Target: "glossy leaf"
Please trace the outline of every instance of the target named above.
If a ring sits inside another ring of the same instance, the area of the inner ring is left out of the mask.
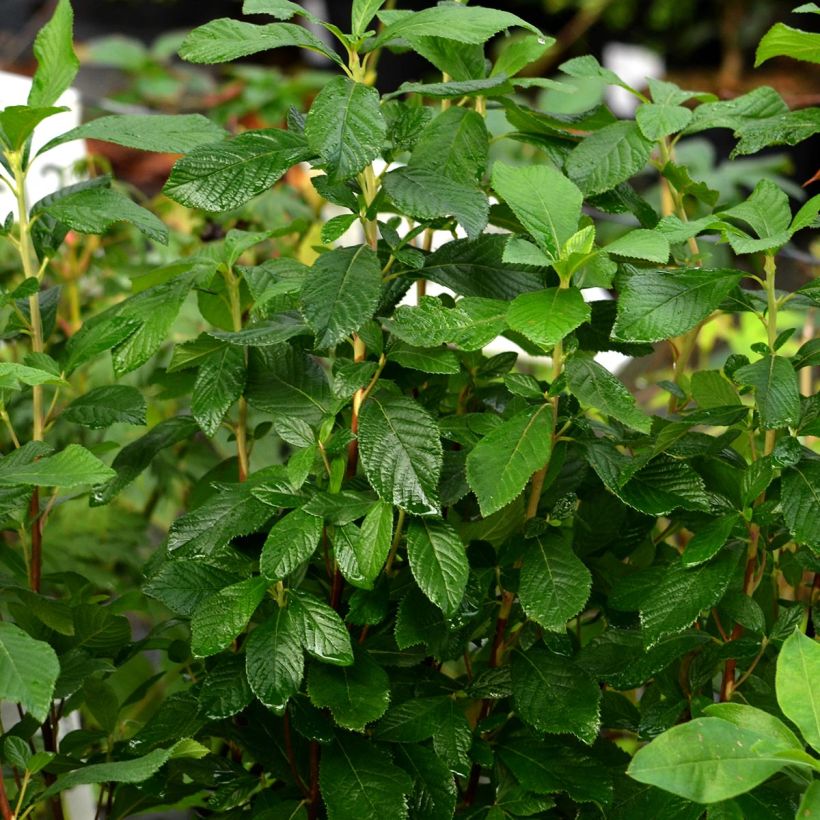
[[[776,677],[776,690],[778,703],[783,712],[800,731],[803,737],[815,751],[820,751],[820,696],[816,683],[820,674],[820,643],[796,630],[783,644],[777,660]]]

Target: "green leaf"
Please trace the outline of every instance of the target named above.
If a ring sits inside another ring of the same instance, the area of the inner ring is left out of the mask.
[[[380,718],[387,709],[390,698],[390,683],[387,673],[363,651],[357,651],[354,663],[345,667],[331,666],[324,664],[311,664],[308,675],[308,693],[312,703],[319,708],[329,708],[336,723],[347,729],[363,732],[366,725]]]
[[[290,0],[244,0],[242,11],[243,15],[260,14],[266,14],[280,20],[288,20],[295,16],[302,16],[311,21],[316,22],[317,18],[299,4]]]
[[[68,376],[78,367],[123,342],[139,328],[141,323],[137,318],[116,315],[93,324],[85,324],[82,329],[72,336],[66,346],[66,357],[64,370]]]
[[[565,632],[567,622],[583,610],[589,598],[592,584],[592,578],[590,572],[574,552],[570,543],[560,535],[549,532],[526,541],[519,586],[519,596],[521,605],[528,617],[548,631]]]
[[[322,255],[316,261],[303,286],[301,295],[303,315],[316,334],[316,346],[320,348],[333,347],[351,333],[359,329],[373,314],[378,306],[381,287],[381,266],[375,253],[364,245],[336,249]]]
[[[278,23],[258,25],[221,17],[195,29],[185,38],[179,51],[180,57],[190,62],[207,64],[224,63],[264,51],[282,47],[296,46],[316,52],[341,65],[341,59],[317,37],[302,26],[289,23]]]
[[[727,234],[729,241],[738,254],[781,247],[789,238],[789,228],[792,217],[787,194],[771,181],[764,179],[759,182],[750,196],[743,202],[719,214],[722,219],[730,219],[743,222],[750,226],[761,241],[749,241],[745,233],[729,229]]]
[[[34,42],[34,55],[38,64],[33,80],[28,99],[28,106],[41,107],[52,106],[71,85],[79,69],[79,62],[73,50],[73,11],[69,0],[59,0],[51,18],[40,30]]]
[[[442,465],[442,448],[437,425],[427,411],[409,397],[385,395],[370,398],[365,404],[359,418],[359,447],[365,472],[370,483],[382,499],[414,515],[435,515],[439,513],[438,483]]]
[[[670,564],[645,597],[640,606],[640,615],[645,644],[649,649],[663,638],[684,630],[694,622],[702,611],[710,609],[719,601],[727,589],[737,564],[737,553],[725,552],[713,560],[693,568],[677,563]]]
[[[640,269],[625,265],[617,281],[619,289],[618,310],[613,333],[614,338],[621,341],[653,342],[683,334],[712,313],[730,293],[744,275],[740,271],[728,269],[683,268],[669,271]]]
[[[213,437],[219,429],[222,422],[231,406],[241,397],[245,384],[245,355],[239,347],[225,345],[205,358],[199,367],[191,398],[191,411],[200,427],[207,436]]]
[[[456,803],[456,788],[454,779],[448,767],[435,753],[426,747],[414,745],[403,745],[396,750],[395,762],[413,778],[414,786],[409,802],[414,817],[423,817],[427,820],[450,820],[454,815]]]
[[[260,571],[264,577],[271,581],[277,581],[283,579],[311,557],[319,543],[322,533],[322,519],[307,513],[299,508],[288,513],[273,526],[263,546],[260,561]]]
[[[424,520],[411,520],[407,530],[407,553],[412,573],[422,592],[441,609],[446,617],[452,617],[458,609],[464,596],[469,572],[469,568],[464,545],[455,530],[444,521]]]
[[[520,495],[532,475],[547,464],[552,448],[553,420],[553,408],[549,403],[519,412],[480,440],[467,457],[467,481],[477,497],[483,516],[488,516],[504,507]]]
[[[335,736],[333,743],[323,748],[320,765],[319,780],[322,797],[326,807],[329,820],[352,820],[356,818],[387,818],[401,820],[407,817],[406,795],[411,791],[413,786],[411,778],[391,761],[389,757],[367,740],[346,734]]]
[[[699,718],[684,724],[675,726],[638,751],[628,769],[628,774],[636,780],[659,787],[690,800],[701,803],[715,803],[749,791],[785,766],[786,761],[775,756],[782,746],[771,739],[738,727],[727,721],[716,718]]]
[[[384,177],[383,186],[386,193],[400,210],[420,220],[428,220],[450,216],[454,217],[465,230],[469,238],[477,238],[487,226],[489,207],[486,197],[477,186],[459,182],[425,168],[404,167],[390,172]]]
[[[367,28],[379,10],[384,4],[385,0],[352,0],[351,19],[351,31],[355,38],[362,37],[367,30]]]
[[[390,348],[388,358],[406,368],[433,374],[457,374],[460,370],[460,363],[455,353],[451,350],[444,347],[428,348],[413,347],[398,343]]]
[[[677,508],[700,510],[709,510],[709,502],[704,482],[700,475],[687,464],[665,456],[660,456],[655,458],[637,472],[617,490],[616,494],[629,505],[649,515],[665,515]]]
[[[493,167],[492,182],[494,190],[501,196],[549,259],[558,259],[567,240],[577,231],[580,217],[583,195],[576,185],[555,169],[545,165],[512,167],[497,162]]]
[[[16,363],[6,362],[0,362],[0,378],[4,383],[4,389],[9,389],[9,382],[18,382],[29,386],[47,384],[63,384],[64,382],[60,376],[48,371],[38,368]]]
[[[414,12],[382,12],[378,16],[386,25],[379,35],[367,44],[370,51],[399,38],[422,37],[427,36],[453,40],[465,43],[482,44],[501,31],[515,27],[521,27],[540,36],[540,31],[517,16],[508,12],[475,6],[462,6],[454,4],[426,9]]]
[[[590,318],[591,314],[590,308],[577,288],[551,288],[519,295],[513,301],[507,313],[507,321],[511,329],[518,331],[544,349],[551,348],[571,332]]]
[[[200,715],[211,720],[219,720],[229,718],[245,709],[252,702],[253,696],[245,676],[244,659],[238,655],[229,655],[219,659],[208,671],[203,680],[199,695]]]
[[[760,709],[741,703],[725,702],[712,704],[705,708],[704,712],[707,716],[719,718],[730,722],[739,728],[754,732],[762,736],[767,736],[786,747],[802,750],[804,745],[802,741],[776,716]]]
[[[479,182],[486,168],[489,149],[489,137],[483,117],[471,110],[460,107],[451,107],[442,112],[431,121],[420,134],[408,165],[440,173],[453,180],[467,184]]]
[[[820,132],[820,108],[814,107],[791,111],[786,111],[768,119],[748,121],[740,125],[736,132],[741,137],[730,157],[753,154],[766,147],[778,145],[796,145]]]
[[[586,196],[603,193],[610,190],[643,170],[655,144],[643,135],[635,121],[619,121],[593,132],[573,150],[566,162],[566,172]]]
[[[783,472],[781,479],[781,503],[784,519],[789,530],[796,542],[816,547],[820,541],[820,465],[815,461],[804,460]]]
[[[70,444],[62,451],[29,464],[8,466],[7,459],[0,460],[0,487],[9,487],[19,485],[57,487],[69,488],[102,483],[114,477],[115,472],[104,464],[85,448],[76,444]]]
[[[438,696],[434,697],[413,698],[390,708],[375,728],[375,736],[381,741],[400,743],[418,743],[432,737],[437,730],[441,716],[446,710],[446,698]]]
[[[64,225],[80,233],[91,234],[103,234],[112,226],[120,222],[127,222],[132,224],[148,237],[162,244],[168,244],[168,231],[164,224],[154,214],[138,205],[127,197],[112,189],[98,187],[77,191],[55,200],[44,207],[43,212]]]
[[[520,37],[510,38],[504,43],[499,55],[494,64],[490,76],[498,76],[513,77],[519,73],[523,68],[539,59],[555,42],[555,38],[538,35],[525,35]]]
[[[815,751],[820,751],[820,693],[816,684],[820,677],[820,643],[796,630],[784,642],[777,660],[776,675],[776,687],[777,701],[784,715],[796,725],[804,738]]]
[[[35,640],[14,624],[3,621],[0,624],[0,698],[19,704],[39,722],[44,721],[48,715],[56,681],[60,673],[60,665],[53,649],[43,641]]]
[[[820,63],[820,34],[797,29],[778,21],[765,34],[758,45],[755,56],[755,68],[773,57],[786,56],[795,59],[815,63]]]
[[[229,646],[234,639],[244,630],[253,614],[265,595],[267,584],[265,578],[253,577],[228,586],[203,601],[198,605],[191,618],[191,650],[194,656],[205,657],[216,654]]]
[[[803,796],[795,818],[808,818],[810,819],[820,817],[820,780],[815,780],[810,783]]]
[[[462,704],[451,698],[447,698],[442,709],[437,727],[433,737],[433,747],[438,757],[445,761],[453,773],[464,776],[470,771],[470,760],[469,753],[473,740],[472,730],[464,712]]]
[[[213,212],[225,211],[237,208],[270,188],[292,166],[311,157],[312,153],[301,135],[281,130],[270,129],[243,133],[232,139],[196,148],[176,163],[163,190],[171,198],[184,205]]]
[[[622,257],[635,258],[658,263],[665,264],[668,260],[670,252],[669,242],[663,235],[653,230],[637,229],[631,231],[608,244],[604,249],[607,253]]]
[[[27,106],[8,106],[0,111],[0,139],[14,151],[20,150],[25,144],[39,123],[52,116],[69,109],[62,107],[42,107],[34,108]]]
[[[569,358],[566,363],[565,370],[570,391],[583,405],[591,407],[642,433],[649,433],[651,428],[651,420],[636,406],[634,397],[621,382],[601,365],[596,362],[592,354],[584,354],[578,353]]]
[[[145,594],[161,602],[172,611],[186,618],[190,618],[198,605],[224,588],[239,580],[235,574],[225,569],[198,561],[166,561],[142,588]]]
[[[330,607],[313,596],[306,593],[291,591],[289,595],[289,607],[303,647],[311,655],[321,662],[338,666],[349,666],[354,663],[354,658],[349,634],[340,616]]]
[[[227,135],[222,128],[201,114],[178,114],[170,115],[152,114],[148,115],[116,115],[100,117],[73,129],[52,140],[37,153],[41,154],[58,146],[77,139],[90,139],[104,141],[131,148],[154,152],[184,154],[200,146],[217,142]]]
[[[601,694],[598,684],[568,658],[556,655],[541,646],[533,646],[525,652],[515,651],[511,662],[513,695],[517,711],[521,718],[540,732],[552,734],[559,733],[572,733],[591,746],[597,736],[600,726],[599,710]]]
[[[684,566],[691,567],[704,563],[718,553],[727,541],[740,517],[734,512],[711,521],[703,527],[698,528],[691,540],[687,543],[681,559]]]
[[[321,235],[322,242],[327,245],[330,245],[341,237],[359,220],[357,214],[343,214],[330,219],[322,226]]]
[[[733,99],[707,103],[699,106],[694,110],[692,123],[687,129],[687,134],[695,133],[712,128],[726,128],[734,130],[744,128],[751,123],[758,122],[762,124],[789,111],[787,104],[775,90],[763,85]]]
[[[796,425],[800,417],[800,398],[798,376],[788,359],[779,356],[769,355],[756,362],[734,371],[733,378],[739,383],[753,386],[755,391],[755,403],[760,416],[760,424],[763,429],[775,429]]]
[[[301,641],[301,629],[289,608],[277,608],[274,613],[251,633],[247,641],[245,650],[247,679],[254,694],[265,706],[279,715],[283,712],[290,697],[298,692],[304,673],[304,659]]]
[[[133,387],[122,385],[111,385],[92,390],[76,399],[62,411],[61,418],[92,429],[105,428],[117,423],[122,423],[141,426],[147,424],[146,417],[147,403],[141,392]]]
[[[692,121],[692,111],[684,106],[664,103],[642,103],[636,111],[636,120],[643,135],[649,140],[656,141],[662,138],[681,131]]]
[[[393,512],[391,503],[377,502],[368,512],[361,525],[360,536],[353,544],[353,549],[358,567],[361,573],[365,585],[371,586],[380,573],[389,554],[393,524]]]
[[[387,132],[386,122],[381,112],[379,94],[374,88],[351,80],[345,77],[337,77],[328,82],[315,99],[307,116],[305,127],[305,136],[311,150],[320,157],[332,184],[344,182],[363,170],[380,154]]]

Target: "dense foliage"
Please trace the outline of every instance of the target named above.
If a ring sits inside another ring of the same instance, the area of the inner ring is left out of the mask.
[[[770,87],[728,101],[653,79],[644,94],[587,56],[564,63],[560,81],[518,77],[553,41],[512,13],[447,2],[416,12],[381,10],[382,0],[353,0],[350,32],[323,23],[289,0],[245,0],[245,13],[267,15],[259,25],[221,18],[191,32],[179,52],[189,62],[214,64],[289,45],[318,51],[338,68],[304,113],[291,109],[285,126],[230,135],[201,115],[110,116],[89,122],[39,150],[84,137],[148,151],[180,154],[164,189],[168,199],[144,209],[108,177],[86,178],[33,205],[25,198],[32,134],[76,76],[71,7],[62,0],[34,46],[39,65],[28,105],[0,111],[1,181],[16,196],[17,210],[5,221],[0,486],[3,526],[0,697],[19,706],[20,720],[3,735],[2,817],[62,816],[61,792],[96,783],[101,818],[188,807],[198,816],[351,820],[410,817],[794,818],[820,815],[820,647],[811,635],[820,558],[820,403],[811,377],[820,346],[802,327],[820,298],[816,279],[785,291],[777,274],[783,248],[817,223],[819,196],[794,207],[765,164],[736,158],[733,184],[724,170],[700,176],[682,160],[694,135],[720,128],[735,134],[735,158],[808,139],[820,130],[820,108],[791,111]],[[379,53],[387,48],[415,50],[443,76],[380,95],[374,86]],[[562,114],[561,100],[589,81],[623,88],[637,100],[635,120],[617,120],[602,103],[582,113]],[[645,358],[671,349],[672,377],[652,358],[640,399],[595,358],[604,350]],[[719,344],[759,319],[754,343],[740,352]],[[324,24],[339,52],[298,22]],[[526,353],[484,351],[502,336]],[[769,36],[761,61],[783,47]]]

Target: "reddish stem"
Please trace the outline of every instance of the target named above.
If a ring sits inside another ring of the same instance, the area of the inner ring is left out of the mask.
[[[30,573],[30,586],[33,592],[39,593],[41,586],[42,560],[42,525],[40,513],[39,488],[35,487],[32,494],[29,510],[31,522],[31,550]]]

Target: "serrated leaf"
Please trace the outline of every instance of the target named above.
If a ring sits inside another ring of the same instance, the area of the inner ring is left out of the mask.
[[[357,214],[343,214],[330,219],[322,226],[321,237],[323,243],[329,245],[341,237],[355,224],[358,219]]]
[[[639,269],[626,265],[617,281],[619,290],[618,311],[613,333],[614,338],[624,341],[653,342],[683,334],[712,313],[730,293],[744,275],[740,271],[728,269],[713,270],[698,268],[683,268],[670,271]]]
[[[767,86],[762,86],[732,99],[708,103],[698,106],[693,113],[693,121],[687,129],[687,134],[695,133],[712,128],[740,129],[756,121],[763,123],[789,111],[788,106],[775,90]]]
[[[786,56],[795,59],[815,63],[820,63],[820,34],[797,29],[779,21],[769,29],[758,44],[755,56],[755,68],[773,57]]]
[[[766,147],[781,145],[796,145],[820,132],[820,108],[814,107],[791,111],[786,111],[768,119],[747,121],[739,125],[736,133],[741,138],[729,158],[756,153]]]
[[[439,512],[438,483],[442,465],[442,448],[437,424],[420,405],[408,397],[385,395],[370,398],[364,405],[359,420],[359,446],[364,470],[371,484],[382,499],[415,515],[434,515]]]
[[[668,240],[661,234],[655,230],[637,229],[629,232],[605,246],[603,250],[607,253],[622,257],[634,258],[664,264],[668,261],[670,249]]]
[[[469,753],[473,740],[473,733],[469,722],[463,710],[462,705],[452,698],[448,698],[444,703],[433,738],[433,747],[436,753],[449,767],[453,773],[464,776],[469,772]]]
[[[264,577],[271,581],[280,581],[310,558],[317,547],[322,534],[322,519],[307,513],[299,508],[288,513],[273,526],[263,546],[260,558],[260,571]]]
[[[770,247],[777,247],[785,241],[782,237],[788,238],[788,231],[792,218],[788,195],[771,180],[764,179],[758,182],[750,196],[744,201],[733,207],[718,214],[720,218],[737,220],[750,226],[760,240],[771,240],[774,244]],[[764,250],[768,247],[765,241],[760,248]]]
[[[0,461],[0,487],[11,487],[16,485],[61,487],[66,488],[97,484],[107,481],[115,476],[114,470],[106,466],[87,449],[77,444],[70,444],[64,450],[29,464],[9,464],[7,458]]]
[[[577,288],[552,288],[519,295],[514,299],[507,312],[507,322],[510,328],[521,333],[544,349],[550,349],[576,328],[588,320],[591,315],[590,308]]]
[[[553,407],[547,403],[520,412],[484,437],[473,449],[467,457],[467,480],[478,499],[483,517],[488,516],[504,507],[520,495],[533,473],[542,468],[548,462],[552,448],[553,418]]]
[[[374,729],[377,740],[398,743],[418,743],[432,737],[438,726],[439,720],[445,709],[446,698],[441,697],[425,697],[421,698],[413,698],[390,708]]]
[[[317,18],[297,2],[293,2],[290,0],[244,0],[242,11],[243,15],[262,14],[266,14],[280,20],[288,20],[295,16],[302,16],[313,22],[317,22]]]
[[[43,369],[22,364],[9,362],[0,362],[0,380],[5,382],[4,389],[9,389],[9,382],[18,382],[26,385],[59,384],[64,383],[60,376]]]
[[[91,325],[87,324],[69,340],[66,349],[65,374],[70,375],[79,366],[122,343],[140,327],[141,323],[137,318],[125,316],[114,316]]]
[[[303,315],[316,333],[316,346],[320,348],[333,347],[352,332],[358,330],[374,313],[378,305],[381,286],[381,266],[375,253],[364,245],[352,247],[335,249],[319,257],[305,280],[301,294]]]
[[[800,417],[800,397],[798,377],[789,360],[784,357],[769,355],[752,364],[740,368],[734,372],[733,377],[738,383],[753,386],[755,391],[755,403],[760,416],[760,424],[763,429],[774,429],[796,425]]]
[[[244,630],[253,614],[265,595],[267,584],[265,578],[253,577],[228,586],[204,600],[197,606],[191,618],[191,651],[195,656],[204,657],[216,654],[227,647]]]
[[[197,607],[203,600],[217,593],[222,589],[239,580],[235,574],[225,569],[201,562],[184,560],[186,561],[166,561],[156,573],[152,575],[143,587],[145,594],[161,602],[172,611],[184,617],[190,618]]]
[[[820,465],[816,461],[804,460],[784,471],[781,478],[781,503],[784,519],[789,530],[796,542],[815,547],[820,543]]]
[[[374,88],[351,80],[345,77],[336,77],[326,84],[314,101],[306,118],[305,135],[310,149],[321,158],[331,184],[341,183],[362,171],[379,155],[387,134],[386,122],[381,112],[379,94]]]
[[[664,456],[658,456],[632,475],[615,493],[630,506],[649,515],[665,515],[677,508],[700,510],[709,510],[709,502],[704,482],[700,475],[686,463]]]
[[[656,141],[662,138],[681,131],[692,121],[692,111],[684,106],[666,103],[643,103],[638,107],[635,117],[642,134],[649,140]]]
[[[454,779],[449,769],[435,753],[426,747],[414,745],[403,745],[396,750],[395,761],[413,778],[414,784],[413,791],[410,797],[410,808],[414,817],[423,817],[429,820],[450,820],[454,814],[456,802],[456,788]]]
[[[478,187],[448,178],[426,168],[403,167],[390,172],[384,177],[383,184],[384,190],[400,210],[420,220],[428,220],[451,216],[464,228],[469,238],[476,239],[488,224],[489,206],[486,197]]]
[[[677,562],[666,567],[659,581],[654,584],[641,605],[640,614],[644,638],[647,648],[655,645],[663,638],[684,630],[697,619],[701,611],[710,609],[720,600],[727,588],[737,565],[737,553],[725,552],[712,560],[691,569]]]
[[[11,150],[18,151],[23,147],[34,130],[41,122],[50,117],[67,110],[65,107],[41,107],[19,106],[7,106],[0,113],[0,138]]]
[[[353,549],[358,567],[362,575],[364,583],[371,586],[380,573],[389,554],[393,524],[393,512],[391,503],[377,502],[368,512],[363,521],[360,528],[360,537],[353,543]]]
[[[199,367],[191,398],[191,412],[202,430],[209,438],[214,436],[230,408],[240,397],[244,388],[246,372],[244,352],[240,348],[226,344],[205,358]]]
[[[319,708],[329,708],[336,723],[346,729],[363,732],[366,725],[380,718],[386,710],[390,699],[390,683],[387,673],[363,651],[356,651],[354,664],[343,667],[320,664],[312,664],[309,668],[307,689],[312,703]]]
[[[368,741],[348,734],[336,735],[334,742],[323,749],[320,765],[319,779],[322,798],[326,806],[329,820],[349,820],[353,818],[388,818],[402,820],[407,817],[406,795],[412,790],[412,779],[392,762],[389,757]]]
[[[466,589],[469,568],[464,545],[455,530],[444,521],[413,519],[407,529],[407,553],[412,573],[422,592],[441,609],[446,617],[452,617],[459,608]]]
[[[803,737],[815,751],[820,751],[820,693],[816,684],[820,676],[820,644],[815,640],[806,636],[798,628],[784,642],[777,660],[776,675],[776,687],[777,701],[785,716],[797,726]]]
[[[574,552],[568,540],[556,534],[547,533],[527,541],[524,552],[519,587],[521,605],[528,617],[547,630],[555,632],[564,632],[568,621],[580,613],[588,601],[592,584],[592,578],[590,572]]]
[[[398,343],[390,348],[388,358],[406,368],[432,374],[457,374],[460,369],[460,363],[455,353],[451,350],[444,347],[415,347]]]
[[[739,519],[736,512],[711,521],[697,530],[694,535],[688,542],[680,559],[685,566],[690,567],[706,562],[718,553],[727,541]]]
[[[545,165],[512,167],[497,162],[493,167],[492,182],[493,188],[504,200],[549,259],[558,259],[565,243],[578,229],[583,196],[577,186],[556,169]]]
[[[71,85],[79,69],[79,62],[73,50],[73,13],[70,0],[59,0],[51,18],[40,30],[35,39],[33,51],[38,64],[28,98],[28,105],[37,107],[52,106]]]
[[[601,695],[599,685],[579,667],[566,657],[556,655],[539,646],[534,646],[526,651],[515,651],[511,662],[513,695],[517,711],[522,719],[540,732],[552,734],[559,733],[572,733],[591,746],[597,736],[600,726],[599,710]]]
[[[652,421],[636,406],[634,397],[620,381],[601,365],[596,362],[592,355],[576,354],[567,360],[565,370],[570,391],[582,404],[593,408],[640,432],[649,433]]]
[[[211,720],[225,719],[237,714],[250,704],[253,694],[245,676],[244,659],[237,655],[228,655],[219,659],[215,665],[209,669],[203,680],[199,695],[200,714]]]
[[[19,704],[39,722],[45,720],[49,712],[52,696],[57,679],[60,673],[60,665],[56,654],[49,644],[32,638],[16,625],[3,621],[0,625],[0,697],[4,700]]]
[[[654,143],[643,135],[635,121],[619,121],[593,132],[578,145],[569,156],[566,163],[567,174],[577,185],[586,196],[603,193],[610,190],[643,170],[650,156]]]
[[[176,163],[163,190],[170,197],[181,204],[214,212],[232,210],[267,190],[292,166],[311,157],[312,153],[301,135],[277,129],[244,132],[232,139],[196,148]]]
[[[258,25],[221,17],[195,29],[187,35],[179,51],[180,57],[190,62],[207,64],[224,63],[264,51],[282,47],[294,46],[304,48],[323,55],[337,64],[341,64],[340,58],[317,37],[302,26],[289,23]]]
[[[105,428],[117,423],[122,423],[141,426],[146,424],[147,403],[143,395],[136,388],[124,385],[109,385],[92,390],[72,402],[61,413],[62,418],[92,429]]]
[[[309,594],[291,591],[289,595],[289,607],[303,647],[311,655],[321,662],[338,666],[350,666],[354,661],[350,637],[340,616],[330,607]]]
[[[451,107],[438,114],[421,132],[414,148],[409,164],[413,167],[425,168],[464,183],[475,183],[480,181],[486,167],[489,149],[489,136],[483,118],[474,111],[460,107]]]
[[[246,643],[245,664],[247,678],[254,695],[267,707],[277,713],[283,712],[290,697],[298,692],[304,673],[304,660],[301,639],[301,629],[288,608],[277,608],[275,612],[251,633]]]
[[[351,31],[355,38],[363,36],[375,16],[377,11],[384,5],[385,0],[352,0],[351,15]]]

